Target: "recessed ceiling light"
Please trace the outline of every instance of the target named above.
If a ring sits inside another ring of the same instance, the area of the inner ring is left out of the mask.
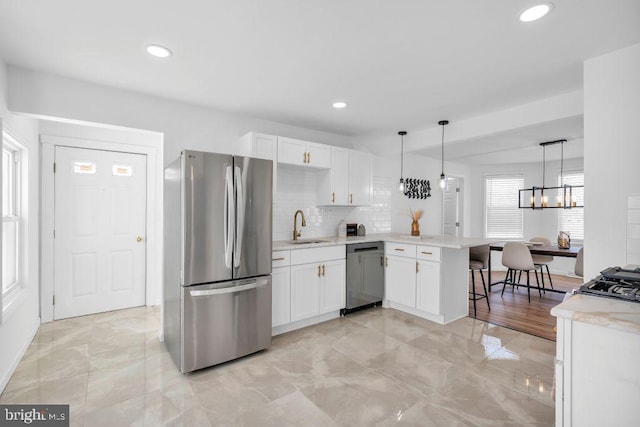
[[[543,17],[548,14],[551,10],[553,6],[550,2],[537,5],[533,6],[527,9],[520,14],[520,20],[523,22],[529,22],[537,20]]]
[[[166,58],[172,55],[172,52],[167,48],[163,46],[154,44],[151,44],[146,47],[147,52],[152,55],[156,57],[162,58]]]
[[[338,102],[334,102],[333,104],[333,108],[337,109],[341,109],[346,108],[348,104],[346,102],[340,101]]]

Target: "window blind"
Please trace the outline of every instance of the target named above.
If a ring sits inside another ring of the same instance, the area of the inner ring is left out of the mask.
[[[584,208],[575,208],[573,209],[558,209],[558,231],[568,232],[572,240],[584,240]],[[564,173],[562,179],[558,175],[558,183],[560,187],[565,184],[572,185],[584,185],[584,172],[570,172]],[[572,189],[572,194],[575,199],[577,205],[584,206],[584,187]]]
[[[523,210],[518,208],[518,191],[524,187],[524,179],[523,175],[499,175],[485,177],[485,199],[486,203],[485,222],[485,236],[488,238],[515,239],[523,238]]]

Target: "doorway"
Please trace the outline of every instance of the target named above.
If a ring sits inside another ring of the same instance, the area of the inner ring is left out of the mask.
[[[460,177],[447,177],[445,189],[443,191],[442,234],[446,236],[451,236],[458,237],[462,235],[462,193],[464,180]]]
[[[71,147],[57,146],[55,150],[54,197],[54,320],[144,305],[146,278],[145,270],[146,256],[146,155]]]

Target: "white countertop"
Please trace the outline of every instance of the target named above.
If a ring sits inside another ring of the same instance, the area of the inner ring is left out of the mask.
[[[551,313],[553,316],[611,328],[640,335],[640,304],[635,302],[625,301],[602,297],[592,296],[578,294],[572,296],[562,303],[552,308]]]
[[[294,244],[289,240],[283,241],[273,241],[273,250],[285,250],[311,248],[348,244],[374,242],[378,241],[415,244],[457,249],[490,244],[497,241],[494,239],[460,237],[438,236],[413,236],[396,233],[387,233],[383,234],[370,234],[366,236],[358,236],[342,238],[338,237],[301,238],[302,241],[307,240],[323,240],[318,243]]]

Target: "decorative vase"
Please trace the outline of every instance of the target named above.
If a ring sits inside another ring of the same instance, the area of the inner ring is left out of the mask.
[[[413,220],[411,224],[411,235],[414,236],[420,236],[419,222],[417,220]]]

